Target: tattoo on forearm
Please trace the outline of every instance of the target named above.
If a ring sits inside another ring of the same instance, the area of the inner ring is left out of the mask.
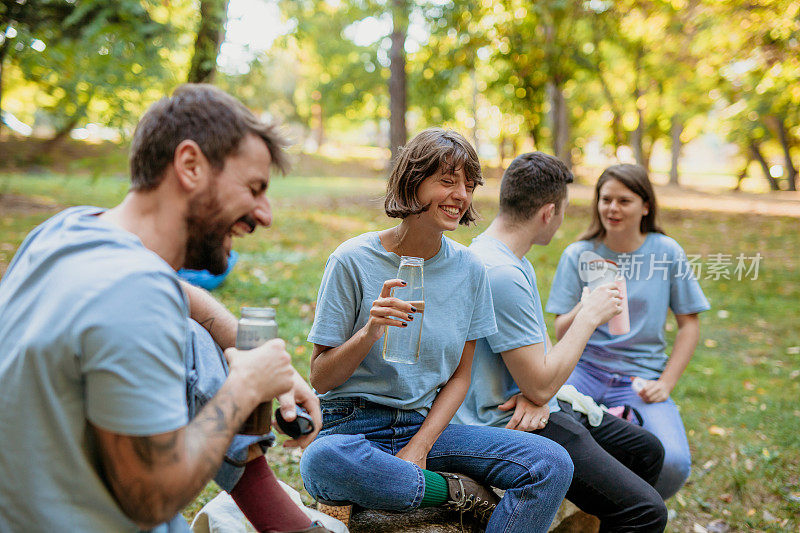
[[[146,467],[150,468],[180,461],[181,455],[177,447],[178,438],[176,433],[172,433],[164,436],[155,436],[133,437],[131,439],[133,449],[137,456]]]
[[[101,446],[103,475],[123,510],[140,525],[150,527],[169,518],[192,500],[219,468],[225,451],[233,435],[242,421],[242,408],[238,405],[237,396],[227,389],[218,393],[186,427],[169,433],[149,436],[130,436],[105,433],[106,442]]]
[[[225,414],[219,406],[213,406],[213,413],[209,413],[209,420],[215,425],[214,430],[221,432],[227,430],[227,422]]]
[[[202,321],[198,321],[198,322],[202,327],[208,331],[210,331],[213,326],[215,321],[215,317],[211,317],[207,319]]]

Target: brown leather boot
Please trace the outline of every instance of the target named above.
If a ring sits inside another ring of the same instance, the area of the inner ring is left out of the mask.
[[[481,484],[469,477],[462,474],[456,474],[441,472],[437,472],[446,479],[448,487],[448,501],[444,504],[445,508],[459,511],[463,517],[463,513],[469,512],[475,515],[481,522],[487,523],[497,505],[499,499],[492,489]]]

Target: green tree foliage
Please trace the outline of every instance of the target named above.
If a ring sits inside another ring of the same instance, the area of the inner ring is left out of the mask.
[[[798,138],[800,134],[800,40],[800,3],[784,0],[771,2],[751,2],[746,5],[725,5],[717,8],[717,17],[725,21],[720,32],[721,45],[715,52],[725,59],[719,89],[730,104],[725,113],[729,139],[740,146],[746,162],[742,176],[746,175],[751,159],[758,163],[773,191],[781,186],[770,174],[764,151],[775,147],[782,155],[784,181],[788,190],[796,190],[797,167],[793,160],[798,149]]]
[[[157,3],[147,4],[139,0],[121,0],[111,3],[100,0],[84,0],[73,4],[65,1],[36,0],[27,2],[11,24],[17,26],[13,60],[28,81],[35,83],[39,90],[36,99],[38,111],[57,130],[53,141],[57,142],[87,116],[108,125],[121,127],[131,123],[144,107],[166,88],[175,82],[164,56],[172,45],[174,36],[170,25],[155,21],[147,8],[158,9]]]
[[[677,160],[682,144],[700,131],[698,117],[708,112],[712,104],[709,92],[716,82],[718,65],[704,55],[703,43],[711,25],[711,18],[700,1],[668,2],[616,2],[601,13],[604,34],[593,36],[587,60],[601,88],[601,92],[612,115],[612,138],[615,148],[626,142],[631,145],[638,163],[648,168],[653,148],[660,139],[668,139],[673,152],[672,182],[677,182]]]
[[[284,40],[283,47],[296,56],[296,83],[293,99],[297,114],[309,128],[314,131],[317,145],[321,145],[325,138],[325,124],[336,117],[343,117],[353,123],[386,118],[388,66],[378,61],[379,41],[365,45],[356,45],[344,32],[352,25],[368,17],[371,12],[357,2],[343,2],[336,4],[311,0],[282,0],[280,4],[282,12],[293,24],[293,29]]]
[[[588,140],[601,141],[607,155],[621,154],[620,147],[630,146],[637,161],[647,167],[656,146],[672,149],[670,181],[678,183],[681,146],[706,131],[722,132],[741,148],[742,179],[755,161],[773,189],[796,187],[800,130],[800,3],[796,0],[758,0],[723,2],[716,0],[458,0],[275,0],[288,23],[289,30],[243,74],[219,73],[214,81],[246,101],[251,107],[302,123],[313,134],[317,147],[338,131],[389,124],[393,149],[405,142],[405,115],[415,129],[438,124],[457,128],[471,137],[498,143],[501,160],[520,140],[579,163]],[[207,81],[214,74],[228,0],[118,0],[16,0],[0,4],[0,106],[5,79],[18,108],[23,83],[37,88],[26,98],[40,123],[50,124],[63,134],[83,119],[129,128],[143,107],[184,79]]]
[[[59,22],[68,18],[75,13],[76,7],[71,3],[61,0],[22,0],[13,2],[3,2],[0,6],[0,61],[0,109],[2,109],[2,89],[4,80],[9,63],[20,53],[24,54],[27,49],[32,46],[40,52],[45,44],[41,37],[45,38],[52,42],[59,40],[66,36],[77,37],[77,27],[60,28]],[[80,23],[87,23],[83,19]]]
[[[548,145],[555,154],[567,162],[571,162],[571,130],[576,119],[570,108],[570,98],[575,88],[575,76],[584,66],[579,59],[593,23],[592,18],[594,14],[583,2],[568,0],[551,0],[533,3],[520,0],[504,0],[500,2],[476,1],[467,6],[462,4],[454,14],[454,28],[459,30],[457,54],[483,55],[488,68],[484,70],[486,78],[479,86],[486,86],[488,98],[506,114],[522,117],[524,128],[536,147],[543,148]]]
[[[421,18],[429,23],[426,29],[430,35],[428,42],[409,59],[409,101],[411,106],[419,110],[424,122],[429,125],[440,125],[444,123],[458,121],[460,117],[469,116],[466,125],[475,128],[477,124],[477,95],[487,90],[483,72],[477,72],[484,68],[478,54],[480,49],[489,45],[490,41],[486,28],[481,26],[482,10],[479,2],[470,0],[455,3],[423,5],[420,9]]]
[[[249,65],[247,72],[243,74],[228,74],[221,72],[215,76],[215,84],[238,98],[249,108],[260,113],[268,113],[285,121],[303,122],[304,120],[298,113],[294,101],[295,90],[300,82],[296,70],[297,62],[295,52],[287,47],[273,46],[269,53],[258,55]]]

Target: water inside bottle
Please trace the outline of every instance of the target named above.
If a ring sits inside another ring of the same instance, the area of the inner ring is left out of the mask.
[[[418,310],[412,314],[414,320],[406,321],[407,327],[387,326],[384,336],[383,357],[385,361],[400,363],[413,364],[419,361],[422,324],[424,316],[424,297],[422,264],[412,265],[401,263],[397,277],[407,282],[405,287],[395,287],[392,292],[392,296],[408,302]]]

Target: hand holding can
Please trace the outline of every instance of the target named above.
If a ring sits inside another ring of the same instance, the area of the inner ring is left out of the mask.
[[[277,337],[277,323],[275,319],[276,314],[274,308],[265,308],[243,307],[237,329],[236,348],[242,350],[248,350],[256,348],[270,340]],[[246,420],[239,433],[251,435],[263,435],[270,431],[272,419],[272,402],[268,401],[258,405]]]

